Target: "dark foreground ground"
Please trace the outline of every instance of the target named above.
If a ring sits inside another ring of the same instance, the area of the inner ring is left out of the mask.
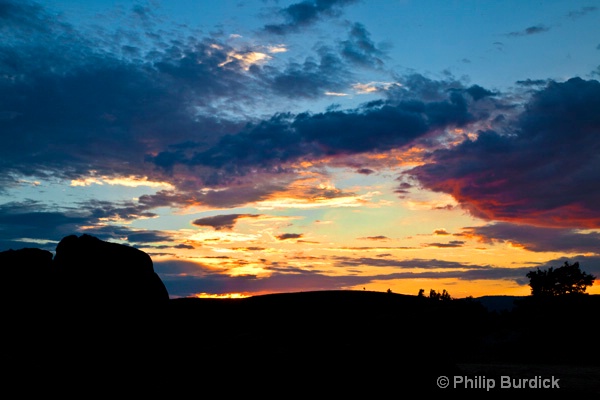
[[[390,396],[404,397],[407,393],[418,394],[457,395],[462,398],[505,398],[515,395],[531,394],[538,398],[575,398],[600,394],[600,354],[594,322],[600,308],[600,297],[588,296],[559,300],[536,301],[525,299],[510,311],[490,311],[475,299],[435,300],[423,297],[366,291],[320,291],[259,296],[243,299],[171,299],[165,307],[141,313],[129,308],[104,313],[74,306],[70,311],[4,318],[3,360],[3,385],[18,382],[22,394],[43,388],[48,392],[147,395],[172,398],[192,397],[203,398],[250,396],[286,398],[307,396],[331,398]],[[500,388],[503,377],[538,385],[556,383],[554,388]],[[441,389],[442,377],[448,377],[449,386]]]

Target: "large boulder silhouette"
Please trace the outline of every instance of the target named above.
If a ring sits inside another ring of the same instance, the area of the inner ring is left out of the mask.
[[[42,378],[63,383],[66,378],[79,383],[87,379],[97,387],[118,376],[131,377],[131,371],[154,371],[162,353],[153,343],[169,328],[164,325],[164,313],[169,302],[168,292],[160,277],[155,273],[150,255],[140,250],[123,244],[107,242],[89,235],[63,237],[57,246],[54,258],[51,252],[39,249],[8,250],[0,253],[0,322],[3,328],[0,343],[4,364],[10,367],[17,377],[24,377],[35,382]]]
[[[166,303],[169,299],[168,291],[159,276],[154,270],[152,261],[149,255],[143,251],[127,245],[105,241],[90,235],[84,234],[80,236],[72,235],[64,237],[57,245],[53,263],[54,269],[60,282],[61,299],[74,304],[111,308],[135,306],[148,308]]]
[[[0,282],[2,282],[0,293],[0,298],[4,305],[13,305],[18,304],[24,306],[30,306],[46,300],[53,295],[53,279],[52,262],[53,256],[51,252],[36,248],[24,248],[16,250],[12,249],[0,252]]]

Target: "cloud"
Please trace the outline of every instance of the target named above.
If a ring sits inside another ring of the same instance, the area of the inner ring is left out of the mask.
[[[79,226],[87,222],[88,218],[75,212],[66,212],[51,209],[36,201],[28,200],[21,202],[11,202],[0,205],[0,249],[17,249],[27,247],[38,247],[53,251],[56,244],[64,237],[77,231]]]
[[[369,168],[358,168],[360,169],[356,170],[357,173],[365,175],[369,175],[375,173],[375,171]]]
[[[39,4],[35,2],[27,0],[18,1],[8,0],[4,0],[0,5],[0,31],[3,36],[3,41],[7,44],[13,45],[22,43],[33,39],[38,40],[46,38],[52,34],[71,30],[72,26],[62,21]],[[15,69],[23,67],[19,62],[24,60],[18,57],[14,61],[12,65]],[[13,56],[19,56],[16,51],[9,54]],[[3,58],[3,62],[9,61]],[[23,34],[28,36],[21,36]]]
[[[279,240],[298,239],[303,237],[303,234],[291,233],[285,233],[276,236],[278,240]]]
[[[164,282],[171,297],[187,297],[202,293],[220,294],[239,293],[249,293],[253,294],[280,292],[288,292],[318,290],[331,290],[347,288],[369,282],[369,277],[347,276],[331,276],[314,269],[303,269],[286,266],[274,266],[267,268],[270,272],[268,276],[244,275],[231,276],[227,274],[216,272],[211,268],[203,264],[175,259],[176,260],[159,260],[154,263],[154,268]]]
[[[291,61],[282,69],[269,66],[253,69],[254,74],[269,88],[277,95],[284,96],[290,99],[301,98],[312,99],[333,93],[342,93],[351,80],[352,74],[350,69],[338,55],[335,51],[326,46],[319,46],[316,56],[309,56],[302,62]]]
[[[66,235],[87,233],[104,240],[126,241],[131,245],[141,245],[157,242],[171,242],[175,239],[172,234],[160,231],[138,229],[107,224],[106,219],[135,219],[148,214],[140,211],[133,205],[122,207],[109,202],[92,201],[80,204],[77,208],[64,207],[60,208],[47,206],[40,202],[31,200],[27,200],[20,202],[11,202],[0,205],[0,251],[11,248],[16,249],[26,247],[39,247],[53,252],[56,245]]]
[[[425,244],[426,247],[447,248],[454,248],[461,247],[466,243],[463,241],[451,241],[447,243],[431,243]]]
[[[452,78],[441,80],[435,80],[418,73],[411,73],[397,78],[397,84],[386,84],[384,87],[388,89],[384,92],[390,99],[410,101],[431,102],[438,102],[447,99],[449,93],[457,93],[465,89],[463,83]]]
[[[160,176],[160,170],[153,171],[145,166],[145,154],[156,152],[174,142],[180,142],[191,133],[199,140],[209,140],[208,131],[213,136],[237,125],[208,114],[198,115],[198,109],[209,107],[212,100],[226,97],[238,90],[237,100],[244,98],[241,82],[249,80],[239,65],[221,68],[217,65],[225,60],[229,49],[214,47],[212,40],[194,41],[148,55],[148,63],[141,63],[102,51],[105,42],[102,37],[84,37],[71,26],[58,22],[39,6],[8,3],[3,6],[3,26],[9,25],[0,49],[0,111],[9,118],[3,124],[3,145],[0,151],[0,174],[7,183],[9,174],[46,176],[53,175],[68,179],[77,179],[95,169],[100,175],[112,176],[116,174],[135,175],[154,173]],[[35,35],[28,34],[34,29]]]
[[[521,31],[517,31],[508,33],[507,36],[525,36],[537,34],[549,31],[551,29],[543,25],[534,25],[536,26],[531,26]]]
[[[268,24],[263,27],[265,31],[273,34],[282,35],[299,31],[301,29],[310,26],[324,17],[335,17],[339,15],[341,7],[355,2],[355,0],[315,0],[313,1],[308,0],[297,3],[294,3],[286,7],[279,10],[278,13],[283,16],[285,22],[280,24]]]
[[[5,138],[0,154],[0,178],[4,188],[15,185],[17,176],[55,177],[82,183],[93,174],[109,180],[125,176],[176,185],[179,192],[193,179],[197,185],[218,185],[253,168],[282,172],[281,163],[307,158],[321,157],[324,153],[317,132],[308,132],[306,115],[275,115],[264,121],[239,120],[240,109],[254,105],[260,97],[311,98],[325,97],[327,92],[339,92],[347,87],[352,75],[348,62],[327,46],[317,48],[317,59],[309,57],[302,63],[289,62],[280,68],[248,62],[249,57],[261,52],[252,47],[237,49],[215,38],[175,38],[162,31],[152,31],[151,18],[157,18],[144,7],[133,8],[133,15],[142,22],[153,41],[143,43],[128,43],[136,35],[88,31],[86,36],[35,4],[9,2],[3,13],[5,25],[12,27],[0,48],[0,73],[9,79],[0,80],[0,110]],[[376,51],[366,40],[366,31],[356,25],[352,45],[368,52]],[[350,123],[356,113],[351,111],[344,115],[332,113],[314,116],[331,125],[338,116]],[[348,2],[316,2],[311,4],[323,15]],[[115,47],[136,47],[136,56],[132,58],[119,52],[100,51],[113,43]],[[272,145],[255,155],[242,149],[251,142]],[[395,123],[421,123],[422,116],[406,109],[404,119]],[[372,110],[356,115],[356,119],[383,117],[386,110]],[[403,126],[401,135],[410,135],[411,126]],[[231,158],[241,154],[241,163],[237,167]],[[26,32],[36,30],[35,40]],[[207,201],[219,194],[206,194]],[[344,148],[328,150],[339,154]],[[178,169],[182,164],[193,169]],[[14,51],[18,41],[19,53]],[[395,141],[385,146],[396,146]]]
[[[464,232],[468,235],[473,235],[483,242],[494,243],[492,242],[509,243],[522,247],[527,250],[539,252],[592,253],[600,253],[600,233],[596,232],[590,232],[582,233],[575,229],[553,228],[548,228],[505,223],[496,223],[483,226],[464,228]]]
[[[421,185],[431,190],[451,194],[461,205],[475,216],[487,220],[527,223],[540,226],[571,228],[582,227],[595,228],[600,227],[600,212],[597,205],[600,200],[600,188],[596,183],[600,178],[600,150],[597,138],[600,131],[600,116],[595,110],[600,109],[600,81],[573,78],[561,83],[552,82],[546,87],[535,92],[525,106],[524,111],[511,120],[506,131],[479,131],[477,138],[467,140],[453,147],[434,151],[424,164],[411,169],[408,174],[418,179]]]
[[[200,293],[222,294],[239,293],[250,293],[254,294],[278,292],[287,292],[321,290],[341,290],[376,282],[400,279],[449,279],[472,280],[510,280],[522,285],[528,285],[528,280],[524,277],[532,268],[525,267],[505,268],[482,265],[465,264],[434,259],[390,260],[378,258],[355,258],[337,257],[337,265],[362,267],[366,266],[402,268],[413,270],[383,274],[365,275],[348,274],[328,275],[319,270],[294,268],[286,266],[267,268],[273,272],[267,276],[246,275],[232,276],[215,272],[210,268],[201,264],[179,260],[162,260],[154,262],[154,269],[160,276],[172,297],[188,297]],[[590,273],[596,271],[598,267],[585,271]],[[600,265],[596,259],[596,265]]]
[[[406,195],[410,193],[410,189],[414,186],[413,185],[407,182],[402,182],[396,187],[398,188],[393,191],[398,194],[400,198],[406,198]]]
[[[148,210],[151,208],[142,203],[137,203],[129,201],[121,202],[115,202],[100,200],[92,200],[94,199],[81,202],[78,203],[78,208],[77,212],[83,215],[87,215],[88,221],[98,221],[102,220],[109,221],[121,221],[126,220],[130,221],[135,219],[156,217],[158,215]]]
[[[372,281],[380,280],[403,279],[448,279],[471,280],[511,280],[516,282],[521,285],[528,284],[528,280],[524,277],[531,268],[525,267],[507,268],[488,265],[481,265],[434,259],[420,259],[394,260],[362,257],[360,258],[338,257],[339,265],[344,266],[359,266],[388,267],[399,268],[410,271],[393,272],[388,274],[373,275],[369,277]]]
[[[265,200],[277,188],[264,182],[256,187],[247,183],[265,173],[279,175],[298,171],[288,163],[317,160],[324,157],[386,151],[404,146],[434,130],[456,125],[463,126],[473,121],[466,91],[444,92],[438,83],[436,100],[422,100],[416,85],[427,81],[413,76],[402,84],[417,98],[394,98],[401,84],[386,86],[390,101],[343,111],[331,109],[323,113],[279,113],[261,120],[239,117],[265,97],[275,102],[282,98],[322,98],[329,92],[341,93],[351,82],[353,62],[371,62],[381,55],[362,25],[353,25],[349,39],[344,45],[346,56],[324,45],[316,49],[317,58],[307,57],[303,63],[279,63],[280,67],[250,63],[247,56],[264,52],[252,45],[237,49],[215,37],[176,37],[162,31],[154,31],[153,14],[145,7],[135,7],[129,15],[140,21],[151,39],[138,44],[134,35],[124,32],[79,31],[33,3],[7,3],[2,14],[5,25],[10,27],[0,49],[0,106],[0,117],[3,123],[4,142],[0,150],[0,179],[3,189],[16,186],[20,177],[58,178],[80,183],[99,175],[107,182],[125,177],[135,180],[170,183],[175,189],[143,197],[138,206],[148,212],[151,205],[161,204],[168,206],[198,203],[234,206],[250,199]],[[350,1],[317,1],[297,4],[312,7],[317,17],[329,15]],[[198,188],[231,186],[226,192],[212,191],[199,192]],[[313,20],[290,11],[296,25]],[[125,46],[136,49],[134,57],[118,51]],[[36,31],[34,39],[26,32]],[[323,135],[326,130],[335,134]]]
[[[600,278],[600,256],[596,255],[591,256],[581,255],[576,255],[571,257],[563,257],[545,262],[537,266],[541,269],[547,269],[551,267],[555,269],[564,265],[565,261],[569,262],[571,264],[578,262],[582,271]]]
[[[258,123],[250,124],[238,133],[223,136],[215,145],[204,151],[187,153],[176,151],[164,151],[149,159],[162,168],[171,168],[175,165],[200,166],[215,168],[227,171],[229,176],[248,174],[246,170],[259,168],[266,172],[285,171],[284,163],[302,160],[313,160],[325,156],[357,154],[395,149],[408,144],[433,130],[454,126],[460,127],[474,121],[474,117],[470,114],[467,100],[458,92],[450,92],[444,100],[425,102],[415,100],[407,101],[393,101],[370,105],[350,110],[332,110],[320,113],[280,113]],[[247,148],[252,148],[256,151],[248,152]]]
[[[209,226],[217,230],[231,230],[239,219],[248,218],[257,218],[261,216],[257,214],[225,214],[223,215],[219,215],[201,218],[192,221],[192,224],[198,226]]]
[[[496,93],[492,91],[486,89],[478,85],[473,85],[468,88],[464,91],[467,93],[476,101],[477,101],[484,98],[496,95]]]
[[[348,39],[340,43],[341,48],[340,52],[342,56],[351,63],[354,64],[365,67],[378,68],[383,66],[383,60],[384,52],[377,48],[370,38],[370,34],[362,24],[358,23],[354,23],[351,27]]]
[[[585,16],[590,13],[594,12],[598,10],[598,8],[594,6],[585,6],[578,9],[580,10],[570,11],[567,15],[567,17],[573,19],[577,19]]]
[[[389,267],[407,269],[423,269],[427,270],[436,269],[446,270],[473,269],[485,269],[492,268],[489,266],[480,266],[460,263],[452,261],[448,261],[435,259],[410,259],[404,260],[375,258],[367,257],[345,257],[337,256],[333,258],[338,266],[353,266],[357,267],[362,266]]]
[[[378,236],[374,236],[362,237],[358,239],[377,241],[385,241],[390,239],[386,236],[382,235],[376,235]]]
[[[345,63],[334,51],[324,46],[317,50],[317,61],[310,57],[302,64],[291,62],[278,68],[258,63],[261,50],[250,45],[237,49],[213,37],[180,39],[161,31],[152,31],[152,24],[145,23],[154,17],[145,7],[134,7],[133,14],[144,21],[150,42],[128,43],[137,36],[119,31],[114,33],[89,31],[84,34],[33,3],[7,2],[2,10],[4,39],[0,49],[0,118],[3,122],[4,142],[0,152],[0,179],[6,186],[15,184],[14,176],[23,175],[45,177],[55,176],[71,180],[86,179],[92,170],[107,178],[124,175],[161,181],[178,179],[178,171],[169,168],[188,154],[210,148],[225,134],[237,134],[249,120],[240,120],[240,110],[255,105],[262,96],[293,98],[304,97],[315,98],[325,96],[326,91],[338,92],[345,88],[351,74]],[[336,2],[315,2],[314,6],[323,12],[337,7]],[[124,46],[136,51],[133,58],[115,50]],[[206,183],[217,174],[213,171],[200,171]],[[154,164],[164,168],[151,168]]]
[[[168,242],[172,240],[172,236],[159,231],[144,231],[138,232],[134,231],[127,234],[127,241],[130,243],[143,243]]]
[[[547,86],[550,81],[546,79],[526,79],[524,80],[515,81],[517,85],[526,86],[535,86],[539,87],[540,86]]]

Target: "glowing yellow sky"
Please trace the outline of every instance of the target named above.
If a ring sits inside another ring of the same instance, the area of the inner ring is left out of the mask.
[[[168,255],[152,255],[155,262],[170,260],[186,260],[197,264],[199,271],[209,271],[230,276],[253,275],[260,279],[268,279],[274,271],[274,265],[279,270],[317,271],[332,277],[346,275],[371,277],[399,272],[408,273],[461,271],[461,268],[448,269],[402,266],[402,260],[441,260],[459,265],[489,266],[507,268],[529,267],[572,254],[528,251],[515,242],[487,243],[462,228],[486,225],[486,221],[473,218],[448,195],[416,190],[401,199],[393,193],[393,185],[375,175],[367,176],[346,171],[340,188],[333,179],[300,178],[283,191],[269,198],[242,207],[224,210],[198,206],[189,209],[190,214],[180,214],[178,218],[190,221],[205,215],[234,214],[251,215],[238,218],[231,229],[219,229],[189,225],[170,231],[175,242],[191,245],[195,248],[170,250]],[[417,294],[420,289],[446,290],[454,297],[493,295],[529,295],[529,286],[505,279],[488,279],[468,280],[453,278],[416,278],[374,279],[368,283],[348,286],[344,289],[385,291],[389,289],[396,293]],[[171,216],[163,215],[153,219],[133,222],[132,226],[147,229],[160,229]],[[588,293],[599,293],[598,287],[590,287]],[[293,235],[285,239],[280,238],[285,234]],[[258,293],[237,293],[236,296]],[[156,251],[147,247],[151,254]]]

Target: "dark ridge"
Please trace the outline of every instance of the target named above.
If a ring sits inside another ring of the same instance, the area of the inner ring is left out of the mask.
[[[501,312],[510,311],[514,308],[516,304],[523,296],[497,295],[499,296],[485,296],[477,297],[476,300],[481,303],[484,307],[490,311]]]

